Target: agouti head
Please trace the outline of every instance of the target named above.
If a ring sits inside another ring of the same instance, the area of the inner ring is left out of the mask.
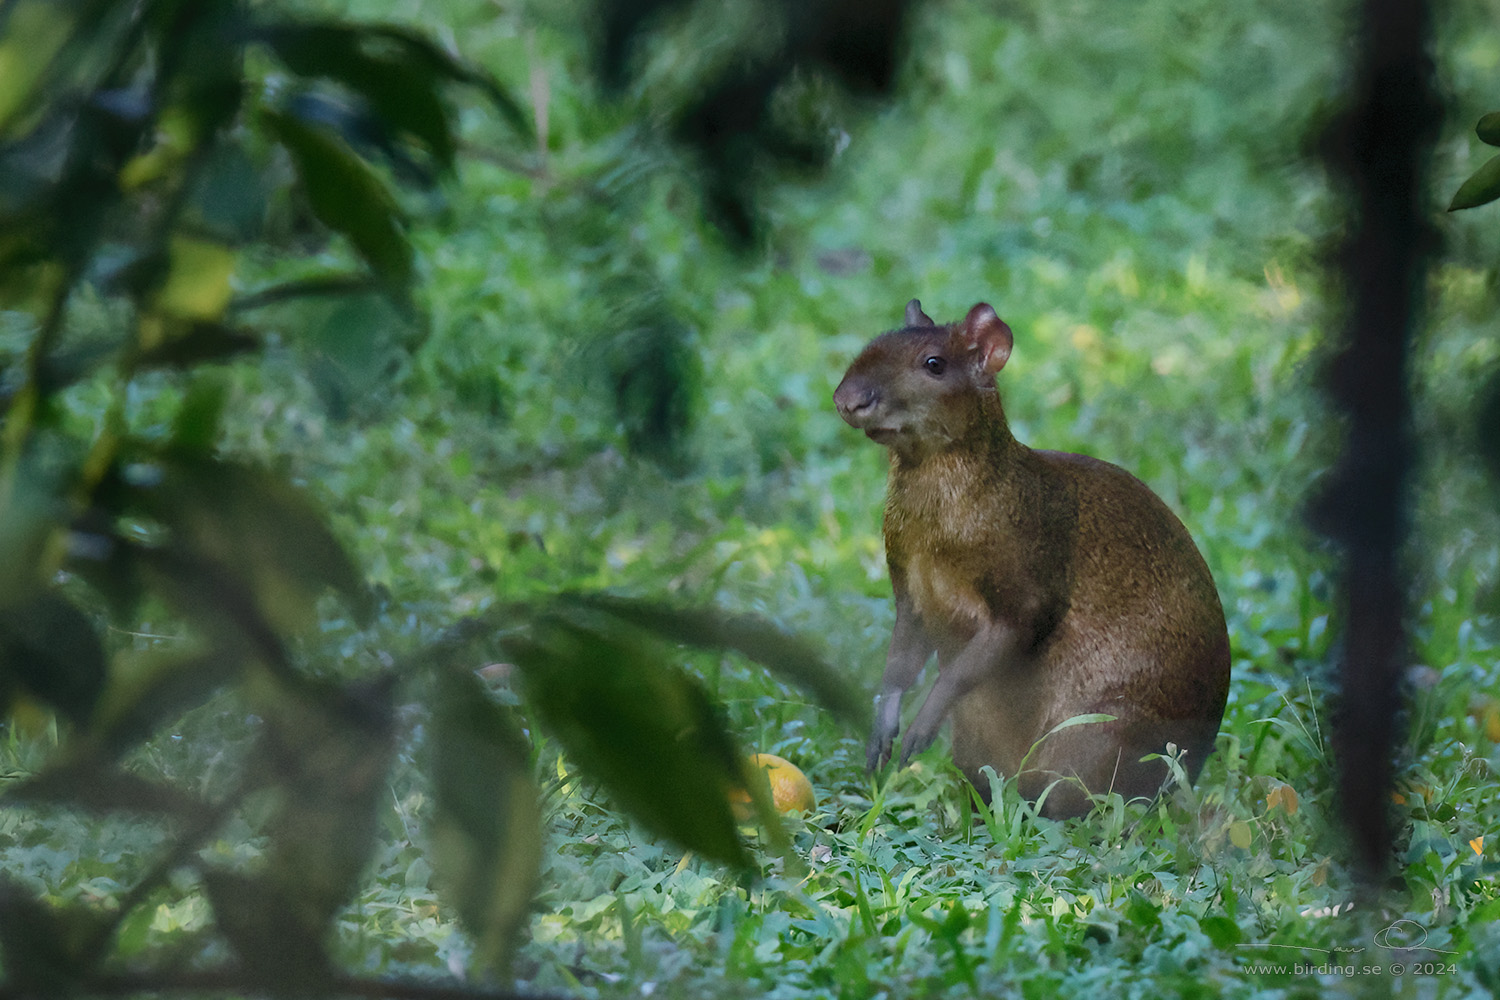
[[[914,460],[962,441],[986,422],[993,424],[1000,411],[994,378],[1008,360],[1013,344],[1012,332],[987,303],[976,304],[960,322],[939,326],[923,312],[916,298],[906,305],[906,327],[880,335],[855,359],[835,392],[834,403],[842,419],[905,459]]]

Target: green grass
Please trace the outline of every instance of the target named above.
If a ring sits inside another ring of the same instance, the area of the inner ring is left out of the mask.
[[[1001,388],[1017,436],[1035,446],[1085,451],[1132,469],[1180,513],[1209,560],[1229,617],[1235,675],[1218,750],[1195,785],[1151,804],[1104,801],[1092,816],[1062,825],[1033,818],[1008,787],[981,813],[938,748],[901,773],[867,777],[860,738],[758,670],[731,658],[692,656],[746,748],[788,756],[812,778],[820,807],[794,824],[794,854],[745,879],[641,833],[575,777],[543,731],[532,732],[548,830],[543,887],[511,975],[525,988],[588,996],[1306,996],[1383,988],[1402,996],[1467,996],[1500,987],[1498,734],[1484,727],[1497,706],[1495,488],[1477,474],[1469,402],[1497,358],[1494,215],[1447,218],[1415,380],[1424,456],[1412,553],[1415,669],[1396,816],[1401,862],[1379,911],[1335,912],[1353,891],[1337,824],[1326,704],[1333,556],[1304,526],[1301,510],[1337,444],[1315,387],[1321,342],[1336,323],[1319,265],[1334,210],[1302,148],[1337,86],[1347,29],[1322,7],[1282,0],[1246,4],[1027,2],[931,4],[918,18],[899,100],[885,108],[830,111],[850,139],[827,177],[769,191],[765,243],[738,257],[699,221],[690,173],[648,140],[653,87],[672,77],[670,60],[613,111],[582,82],[582,52],[563,14],[417,1],[323,6],[452,27],[458,46],[525,93],[533,66],[549,81],[550,146],[545,180],[473,159],[415,229],[430,324],[420,339],[391,315],[289,309],[273,318],[281,339],[259,363],[235,368],[227,448],[286,466],[319,498],[386,601],[371,631],[332,619],[305,647],[314,669],[359,673],[491,603],[570,589],[608,588],[755,611],[813,640],[860,686],[877,679],[892,616],[879,536],[885,457],[837,419],[829,397],[849,359],[916,295],[941,322],[987,299],[1017,332]],[[413,716],[391,785],[384,844],[360,901],[340,922],[340,956],[370,973],[465,972],[469,946],[431,887],[422,836],[421,717]],[[632,455],[609,396],[602,333],[626,309],[683,316],[700,389],[683,469],[675,475]],[[57,898],[119,895],[152,843],[152,830],[0,811],[0,853],[15,876]],[[1477,4],[1449,12],[1440,55],[1455,109],[1435,167],[1434,212],[1483,156],[1465,136],[1500,76],[1500,35]],[[136,763],[210,784],[254,724],[235,703],[214,702]],[[122,950],[221,954],[203,898],[186,883],[123,928]],[[6,767],[30,771],[47,736],[9,731]],[[212,849],[250,859],[260,848],[253,814]],[[495,144],[496,128],[477,107],[466,118],[474,145]],[[252,285],[291,267],[267,254],[240,277]],[[148,392],[130,418],[142,430],[158,419]]]

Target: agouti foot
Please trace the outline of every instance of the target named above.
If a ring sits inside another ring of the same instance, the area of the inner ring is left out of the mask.
[[[899,766],[903,768],[907,766],[911,758],[921,753],[930,747],[936,740],[937,732],[935,728],[929,731],[925,726],[921,725],[922,721],[919,716],[907,730],[903,738]]]

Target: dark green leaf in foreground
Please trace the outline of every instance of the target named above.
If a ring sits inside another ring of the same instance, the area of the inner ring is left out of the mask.
[[[279,671],[289,669],[289,662],[284,641],[256,598],[252,583],[239,568],[223,564],[208,556],[191,550],[178,540],[167,545],[150,547],[138,546],[133,554],[141,579],[176,613],[204,628],[216,642],[235,650],[236,654],[253,654],[263,663]]]
[[[376,275],[390,288],[399,292],[409,286],[413,273],[412,250],[404,231],[399,210],[383,180],[344,141],[327,129],[284,112],[269,111],[265,117],[270,129],[291,155],[312,210],[323,223],[346,237]]]
[[[16,686],[45,703],[75,723],[87,720],[106,681],[105,655],[91,620],[58,593],[44,592],[0,610],[0,682]]]
[[[1462,184],[1452,199],[1448,211],[1455,211],[1479,206],[1500,198],[1500,156],[1495,156],[1482,165],[1475,173]]]
[[[695,383],[701,380],[698,352],[689,345],[687,327],[661,306],[661,310],[642,310],[640,314],[624,317],[628,324],[601,342],[601,361],[615,398],[615,407],[632,452],[648,456],[668,469],[681,468],[684,461],[683,442],[690,425]]]
[[[701,648],[733,650],[766,667],[794,685],[807,691],[844,721],[857,726],[865,726],[867,700],[847,679],[830,668],[806,643],[758,617],[733,613],[714,608],[676,608],[657,602],[626,599],[604,595],[570,595],[567,600],[608,614],[669,640]]]
[[[1476,134],[1481,141],[1493,146],[1500,146],[1500,111],[1488,113],[1481,117],[1476,127]]]
[[[410,319],[385,296],[374,294],[351,294],[338,301],[319,322],[309,322],[302,332],[302,341],[312,357],[309,375],[330,414],[342,418],[354,410],[370,406],[373,401],[386,399],[380,388],[387,385],[391,371],[408,349],[412,327]]]
[[[529,911],[541,862],[540,816],[537,791],[531,778],[528,746],[509,711],[494,702],[470,674],[440,674],[439,694],[432,725],[432,777],[436,808],[431,822],[432,862],[440,893],[456,911],[476,943],[476,961],[482,966],[503,966],[513,947],[515,936]]]
[[[446,170],[453,153],[452,138],[435,85],[445,80],[473,86],[487,97],[521,136],[531,138],[532,120],[523,108],[493,77],[449,54],[420,33],[395,25],[359,25],[330,22],[300,24],[289,23],[273,26],[266,34],[267,42],[289,68],[304,76],[329,78],[343,83],[367,100],[394,127],[408,132],[423,141]]]
[[[432,59],[428,50],[413,43],[414,36],[398,34],[380,38],[364,27],[341,23],[281,24],[267,31],[266,40],[288,68],[306,77],[325,77],[344,84],[370,104],[390,128],[413,136],[425,146],[440,169],[450,169],[455,148],[448,117],[438,91],[440,63]]]
[[[0,959],[3,963],[8,995],[19,997],[65,997],[73,994],[72,986],[81,971],[81,965],[68,947],[71,937],[65,915],[36,899],[30,889],[8,875],[0,873]],[[75,917],[87,916],[74,910]]]
[[[39,568],[57,527],[57,520],[65,504],[63,497],[67,487],[57,470],[48,468],[42,458],[33,451],[22,453],[9,470],[0,468],[0,567],[7,568],[0,576],[0,609],[30,600],[47,580]],[[8,425],[17,418],[13,409],[6,409],[5,416]]]
[[[46,80],[52,59],[65,45],[76,26],[76,14],[69,5],[54,3],[49,0],[19,0],[3,7],[4,20],[0,25],[4,30],[0,35],[0,136],[11,139],[13,118],[22,117],[32,106],[30,100],[38,86]]]
[[[187,455],[162,456],[154,469],[140,472],[132,496],[142,511],[172,531],[177,546],[187,560],[220,569],[253,595],[260,613],[283,633],[297,630],[312,621],[315,601],[326,586],[336,590],[361,616],[369,612],[370,596],[358,569],[328,528],[319,510],[303,493],[273,473],[252,466]]]
[[[174,449],[184,454],[200,456],[211,456],[218,437],[228,391],[226,382],[218,372],[200,372],[191,384],[173,422],[171,442]]]
[[[1478,395],[1475,422],[1475,438],[1480,455],[1493,479],[1500,483],[1500,369],[1490,374],[1485,385]]]
[[[243,665],[243,658],[225,650],[212,649],[203,651],[160,651],[144,653],[136,657],[117,657],[115,671],[99,702],[92,724],[92,733],[98,747],[107,755],[115,756],[133,747],[182,714],[207,700],[214,690],[236,679]]]
[[[373,681],[339,684],[323,682],[307,683],[293,698],[280,690],[263,702],[264,731],[250,763],[259,777],[279,788],[280,802],[267,825],[266,878],[288,898],[287,918],[313,935],[325,935],[334,916],[351,900],[374,849],[378,809],[385,795],[395,739],[392,680],[384,676]]]
[[[652,830],[710,858],[744,867],[748,862],[729,803],[729,791],[744,784],[744,761],[700,681],[668,662],[659,646],[645,642],[632,630],[595,630],[553,615],[536,622],[533,639],[506,643],[521,670],[525,696],[546,730],[557,738],[582,774],[601,783],[611,798]]]
[[[238,957],[248,979],[274,995],[326,995],[331,970],[319,930],[301,925],[296,919],[295,898],[272,879],[216,870],[203,872],[204,885],[219,928]]]

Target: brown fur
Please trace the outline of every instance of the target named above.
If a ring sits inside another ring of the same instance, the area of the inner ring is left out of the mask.
[[[1153,797],[1167,775],[1164,764],[1139,760],[1172,742],[1185,750],[1188,775],[1195,778],[1215,739],[1228,693],[1229,648],[1222,608],[1207,567],[1180,520],[1143,483],[1113,465],[1085,456],[1029,449],[1012,438],[993,379],[1011,352],[1012,332],[982,303],[958,323],[936,327],[913,299],[906,328],[877,337],[853,363],[834,397],[843,418],[892,450],[884,537],[897,607],[897,624],[881,692],[868,755],[872,769],[888,758],[899,719],[899,700],[933,652],[938,657],[939,679],[907,733],[902,760],[930,743],[943,719],[952,714],[954,760],[983,792],[982,765],[1019,778],[1022,794],[1034,799],[1061,777],[1046,797],[1043,812],[1060,817],[1087,811],[1086,791]],[[1117,721],[1079,725],[1042,737],[1071,716],[1106,712]]]

